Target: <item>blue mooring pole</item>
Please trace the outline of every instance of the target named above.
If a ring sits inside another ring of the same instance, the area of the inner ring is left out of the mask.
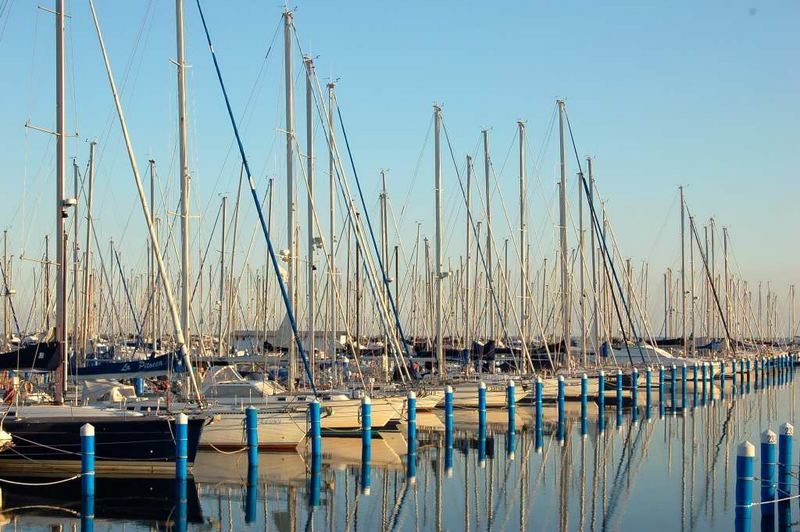
[[[407,471],[410,477],[412,473],[416,477],[417,437],[417,428],[416,395],[414,391],[409,391],[407,397]],[[448,437],[446,433],[445,437],[447,446]],[[452,400],[452,391],[451,393],[451,402]]]
[[[486,423],[486,387],[485,383],[481,381],[478,388],[478,403],[479,425],[485,427]]]
[[[684,362],[681,369],[681,404],[684,411],[687,409],[687,396],[686,392],[687,388],[687,367]]]
[[[708,362],[703,362],[701,369],[702,383],[702,391],[701,395],[702,405],[705,406],[706,402],[707,394]]]
[[[698,375],[698,364],[696,361],[693,366],[693,408],[697,407],[698,390],[699,386]]]
[[[760,364],[759,359],[757,356],[754,361],[755,385],[757,389],[759,385],[759,374]]]
[[[736,468],[735,505],[735,530],[743,532],[750,531],[752,510],[754,469],[755,448],[748,440],[740,443],[737,450]]]
[[[453,443],[454,413],[453,408],[453,388],[449,385],[445,387],[444,403],[445,423],[445,437],[446,447],[448,444],[452,447]]]
[[[563,375],[559,375],[558,379],[557,400],[557,408],[558,416],[557,420],[559,427],[563,426],[565,422],[565,383]]]
[[[677,408],[677,371],[677,367],[673,363],[670,369],[671,387],[671,404],[672,414],[675,415]]]
[[[188,416],[184,413],[179,413],[176,418],[175,431],[176,458],[175,465],[176,469],[175,473],[176,479],[182,480],[186,480],[188,476]]]
[[[604,432],[605,424],[605,396],[604,392],[605,386],[605,373],[601,369],[598,379],[598,429],[601,434]]]
[[[361,486],[363,495],[369,495],[371,488],[371,442],[372,438],[371,415],[371,400],[369,396],[365,395],[362,399],[361,404],[361,428],[362,450],[362,461]]]
[[[541,435],[543,431],[543,419],[542,421],[543,413],[543,385],[541,377],[537,377],[535,383],[535,429],[538,435]]]
[[[725,401],[725,385],[726,379],[725,370],[726,368],[724,359],[720,361],[720,375],[721,391],[720,395],[722,400]],[[713,388],[713,382],[712,384],[712,390]]]
[[[623,385],[623,376],[622,372],[619,368],[617,371],[616,388],[616,426],[619,428],[622,424],[622,403],[623,399],[622,395]]]
[[[81,448],[81,473],[82,505],[81,518],[83,530],[94,530],[95,475],[95,430],[92,424],[87,423],[80,428]]]
[[[246,435],[247,447],[248,463],[249,467],[258,467],[258,418],[257,409],[252,406],[248,406],[245,412],[246,416]]]
[[[515,431],[515,394],[516,392],[515,388],[515,384],[513,380],[509,380],[507,387],[506,394],[506,398],[508,413],[508,433],[513,434]]]
[[[631,374],[631,392],[632,414],[632,420],[635,425],[638,420],[638,370],[634,367]]]
[[[779,442],[778,465],[778,499],[789,497],[791,494],[791,471],[793,440],[794,428],[792,424],[785,422],[780,426]]]
[[[777,435],[769,429],[761,433],[761,508],[762,516],[774,515],[774,501],[776,497],[776,469],[777,447]]]
[[[582,436],[587,434],[588,400],[588,376],[584,373],[581,378],[581,434]]]
[[[664,384],[665,370],[663,365],[659,365],[659,416],[663,418],[664,414],[665,405],[664,390]]]
[[[319,401],[316,399],[309,404],[310,425],[311,445],[312,457],[317,456],[321,456],[321,407]]]
[[[648,421],[651,419],[651,397],[652,375],[652,369],[648,366],[646,370],[646,378],[645,411],[645,416]]]

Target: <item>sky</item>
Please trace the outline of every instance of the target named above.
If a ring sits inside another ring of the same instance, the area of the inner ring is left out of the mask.
[[[622,252],[638,266],[648,262],[653,286],[667,267],[680,268],[678,186],[684,185],[689,208],[700,226],[712,217],[731,232],[731,269],[752,283],[770,282],[784,304],[800,255],[795,243],[798,185],[795,150],[800,142],[800,75],[798,69],[800,1],[687,1],[659,2],[565,0],[560,2],[298,2],[292,5],[301,50],[313,57],[321,81],[336,80],[338,101],[369,210],[376,221],[381,168],[387,170],[387,187],[405,254],[411,256],[417,221],[423,236],[433,236],[433,103],[440,104],[462,180],[465,154],[475,156],[477,194],[483,194],[482,128],[490,129],[495,239],[517,238],[517,120],[526,121],[529,188],[527,203],[532,259],[537,264],[556,249],[558,158],[558,131],[554,113],[557,98],[565,100],[579,155],[594,157],[597,182]],[[53,231],[54,137],[24,126],[54,128],[54,16],[31,1],[0,2],[0,159],[0,182],[7,193],[0,224],[9,231],[9,254],[40,258],[45,233]],[[174,9],[172,1],[95,1],[140,168],[156,159],[163,223],[173,223],[178,200]],[[276,247],[285,247],[284,106],[281,5],[263,1],[206,1],[202,4],[259,189],[273,177]],[[116,241],[127,265],[144,269],[145,229],[87,1],[68,1],[68,95],[69,153],[85,169],[90,138],[98,141],[94,216],[100,242]],[[235,202],[240,162],[194,0],[185,2],[187,77],[194,254],[206,247],[222,193]],[[444,140],[443,185],[446,255],[456,264],[464,248],[464,211],[455,170]],[[255,213],[245,195],[240,216],[243,244],[237,262],[265,253],[261,235],[253,236]],[[300,51],[294,46],[297,139],[305,150],[305,94]],[[317,123],[319,214],[327,219],[326,149]],[[572,155],[568,162],[569,202],[577,203],[576,164]],[[298,214],[305,232],[305,185],[299,183]],[[20,276],[33,275],[34,262],[22,262]]]

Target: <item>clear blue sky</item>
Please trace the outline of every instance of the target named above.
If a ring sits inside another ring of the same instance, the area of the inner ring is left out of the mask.
[[[294,18],[303,49],[315,56],[319,76],[338,78],[338,93],[359,171],[374,208],[380,168],[389,168],[390,199],[398,213],[406,205],[401,223],[409,246],[418,219],[429,236],[432,228],[432,143],[424,144],[434,102],[441,102],[458,159],[477,151],[481,127],[491,127],[493,163],[511,219],[516,220],[516,159],[512,147],[517,119],[528,121],[532,188],[529,207],[535,261],[553,253],[554,220],[545,213],[556,208],[557,139],[550,127],[556,98],[565,98],[581,155],[595,155],[598,182],[624,253],[639,263],[648,259],[653,277],[678,262],[676,186],[686,184],[688,202],[699,220],[712,216],[731,229],[737,270],[752,281],[772,280],[782,297],[797,278],[797,165],[799,109],[800,1],[778,1],[566,2],[300,2]],[[46,134],[24,129],[25,122],[53,128],[53,17],[31,1],[10,2],[0,18],[0,155],[6,203],[0,222],[11,230],[13,254],[40,255],[42,235],[53,226],[53,144]],[[98,12],[119,85],[128,71],[123,100],[141,167],[154,157],[172,212],[178,199],[175,166],[174,8],[171,1],[97,1]],[[264,58],[280,20],[282,6],[268,2],[206,1],[204,7],[237,115],[241,115],[263,62],[265,66],[243,123],[246,147],[262,187],[267,176],[276,176],[276,229],[283,247],[283,93],[281,34],[265,63]],[[143,224],[86,0],[69,1],[69,124],[82,135],[68,149],[85,166],[88,138],[100,139],[96,197],[99,238],[125,241],[124,253],[134,261],[143,258]],[[191,154],[194,194],[192,210],[206,234],[215,215],[218,193],[235,194],[239,161],[230,147],[232,137],[194,2],[185,1]],[[461,251],[463,209],[456,210],[455,173],[445,160],[446,217],[459,219],[447,252],[455,258]],[[499,196],[495,196],[496,238],[517,234],[502,218]],[[304,140],[303,81],[297,78],[298,137]],[[254,219],[249,203],[244,222]],[[578,195],[572,178],[571,199]],[[475,160],[482,181],[482,161]]]

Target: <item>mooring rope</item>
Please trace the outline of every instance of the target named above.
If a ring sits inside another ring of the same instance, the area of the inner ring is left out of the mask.
[[[0,478],[0,483],[6,483],[14,485],[25,486],[47,486],[59,484],[75,480],[83,476],[79,473],[71,477],[54,481],[48,482],[36,483],[28,482],[14,481],[7,479]]]

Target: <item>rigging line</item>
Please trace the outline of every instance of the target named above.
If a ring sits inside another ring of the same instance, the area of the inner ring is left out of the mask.
[[[258,215],[260,223],[267,245],[272,265],[277,277],[282,297],[294,335],[295,341],[302,359],[305,372],[315,397],[317,392],[310,366],[298,329],[294,311],[286,285],[281,275],[277,258],[262,209],[260,200],[256,191],[256,185],[251,172],[249,164],[227,92],[222,76],[218,60],[212,44],[209,31],[201,5],[199,0],[195,0],[200,15],[209,49],[235,137],[243,164],[247,174],[250,190]]]
[[[428,144],[434,121],[433,115],[431,116],[419,155],[412,177],[411,182],[400,210],[401,219],[409,203],[411,194],[416,182],[425,152],[425,150]]]
[[[127,284],[123,268],[118,254],[116,248],[112,248],[113,250],[117,265],[119,269],[121,279],[123,287],[136,329],[138,334],[137,345],[142,341],[143,335],[136,312]]]
[[[407,357],[411,356],[405,334],[403,331],[396,303],[390,287],[385,266],[378,250],[377,242],[376,242],[369,213],[366,209],[366,204],[361,185],[354,162],[354,161],[343,119],[340,106],[338,104],[338,98],[335,103],[340,126],[343,134],[343,137],[361,201],[365,211],[364,213],[373,247],[383,279],[383,283],[386,288],[391,308],[395,318],[395,323],[399,333],[402,345]]]
[[[593,198],[589,191],[588,184],[583,173],[580,157],[578,155],[573,133],[566,109],[563,110],[579,171],[578,175],[585,192],[588,202],[592,220],[599,235],[601,236],[600,241],[607,258],[604,262],[606,266],[605,269],[607,278],[609,274],[608,269],[609,265],[626,313],[641,359],[645,363],[644,354],[641,347],[641,342],[634,323],[619,280],[613,260],[609,252],[605,232],[601,228],[595,207]],[[627,336],[617,302],[615,297],[612,297],[620,325],[623,340],[631,365],[633,362],[627,340]]]

